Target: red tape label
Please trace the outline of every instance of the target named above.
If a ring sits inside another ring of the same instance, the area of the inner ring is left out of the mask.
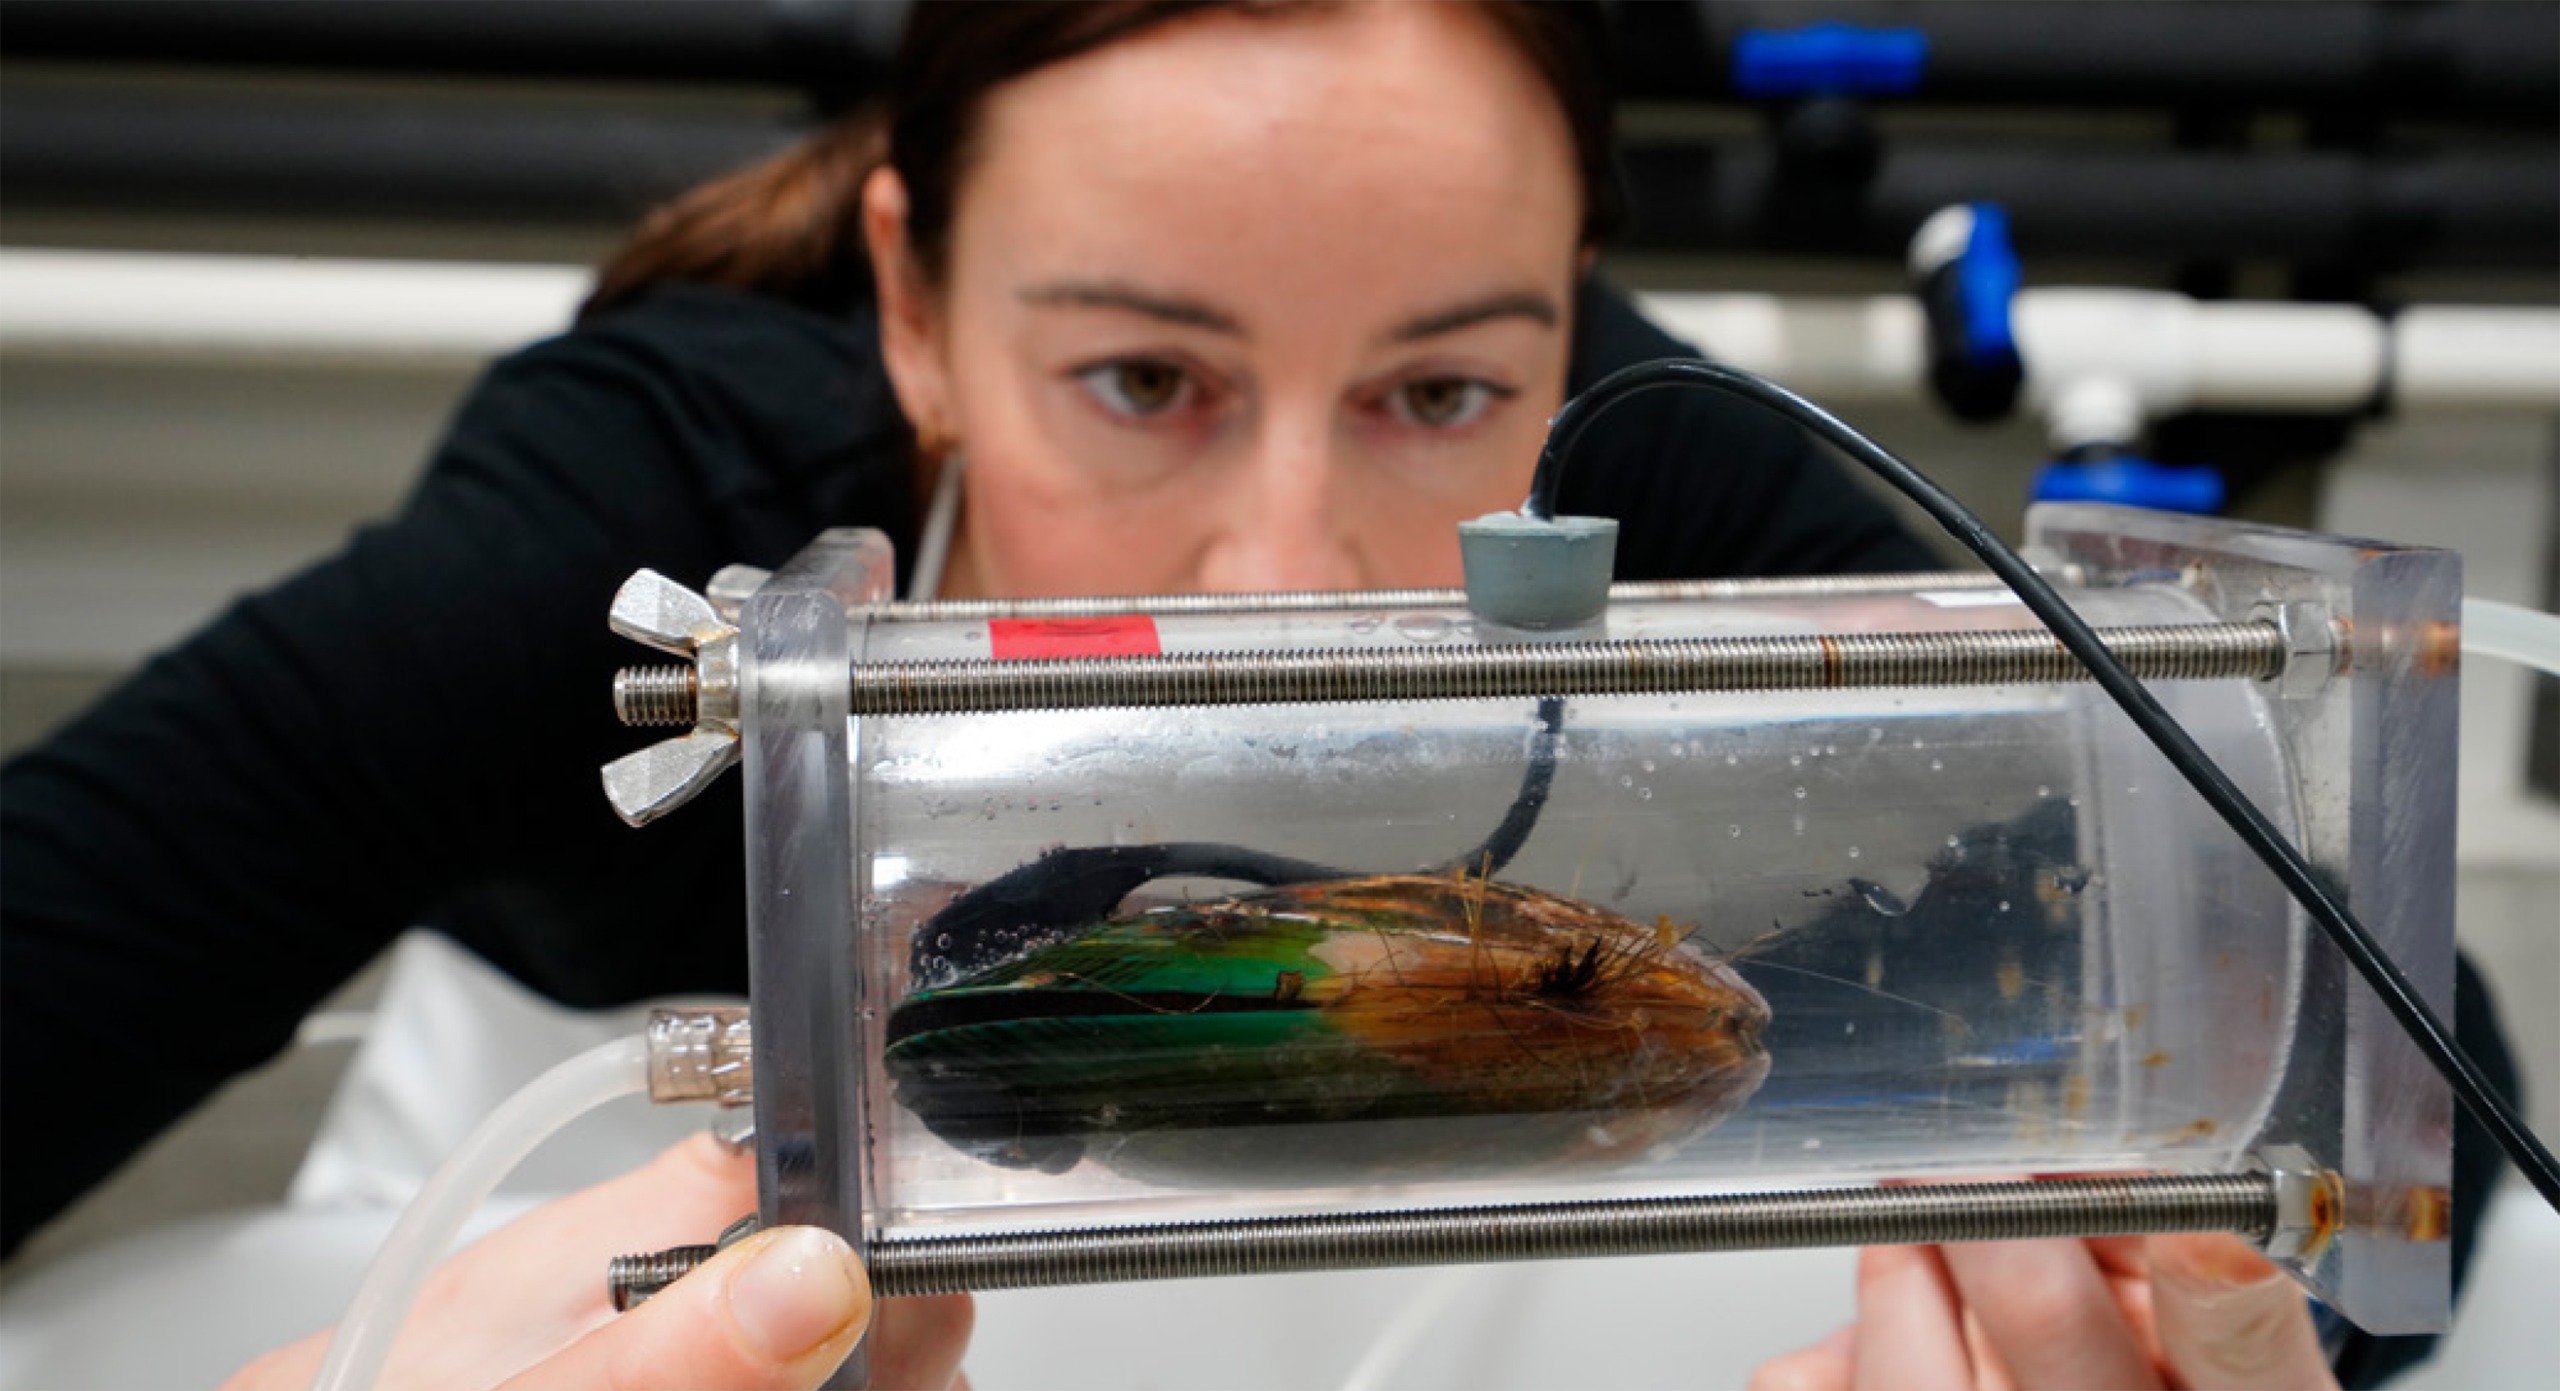
[[[989,633],[994,659],[1002,661],[1112,656],[1154,656],[1160,651],[1154,620],[1147,615],[1117,615],[1089,618],[1025,620],[1001,619],[990,622]]]

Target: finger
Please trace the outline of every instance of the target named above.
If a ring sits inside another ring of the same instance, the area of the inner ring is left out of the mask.
[[[974,1323],[974,1303],[968,1294],[894,1298],[882,1302],[875,1321],[878,1329],[871,1346],[871,1379],[878,1391],[943,1391],[961,1380],[960,1367]]]
[[[2237,1237],[2213,1232],[2152,1238],[2153,1300],[2163,1353],[2174,1373],[2195,1391],[2242,1387],[2335,1387],[2302,1293],[2282,1271]]]
[[[2129,1277],[2109,1275],[2107,1281],[2121,1316],[2125,1321],[2137,1346],[2148,1350],[2157,1363],[2159,1343],[2154,1307],[2152,1282],[2149,1276]]]
[[[2102,1272],[2111,1277],[2148,1278],[2148,1258],[2144,1237],[2088,1237],[2083,1243],[2093,1256]]]
[[[737,1391],[812,1391],[844,1360],[869,1323],[873,1303],[867,1281],[849,1246],[836,1235],[815,1228],[791,1227],[757,1234],[737,1243],[630,1313],[610,1322],[505,1385],[511,1391],[564,1391],[605,1385],[627,1391],[719,1386]]]
[[[1968,1309],[1962,1316],[1962,1323],[1965,1347],[1972,1364],[1975,1391],[2017,1391],[2017,1383],[1989,1341],[1978,1317]]]
[[[1854,1371],[1855,1330],[1844,1327],[1812,1346],[1774,1358],[1757,1369],[1749,1382],[1749,1391],[1849,1391]]]
[[[395,1343],[381,1381],[385,1388],[485,1386],[533,1366],[613,1318],[601,1272],[614,1254],[703,1241],[756,1204],[753,1162],[698,1134],[664,1151],[646,1166],[537,1208],[452,1256],[427,1280]],[[225,1391],[310,1384],[332,1336],[327,1330],[262,1357],[225,1384]],[[472,1330],[468,1338],[450,1336],[456,1327]]]
[[[2019,1388],[2090,1387],[2152,1388],[2160,1384],[2152,1361],[2128,1327],[2094,1257],[2080,1241],[2059,1239],[1960,1244],[1944,1248],[1947,1266],[1966,1305],[1979,1320],[1991,1346]]]
[[[1860,1388],[1964,1387],[1973,1385],[1972,1367],[1964,1345],[1956,1290],[1935,1247],[1871,1247],[1861,1252],[1858,1275],[1858,1318],[1853,1355],[1853,1385]]]

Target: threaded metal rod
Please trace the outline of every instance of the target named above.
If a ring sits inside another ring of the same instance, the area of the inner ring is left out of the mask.
[[[891,621],[979,621],[1004,618],[1052,618],[1142,614],[1162,616],[1237,613],[1304,613],[1406,608],[1465,608],[1466,591],[1452,587],[1253,593],[915,601],[878,604],[868,610],[871,617]],[[1989,573],[1914,572],[1860,575],[1835,575],[1621,582],[1609,588],[1611,603],[1833,597],[2002,588],[2002,581]]]
[[[1297,650],[1023,661],[950,661],[856,665],[851,672],[852,715],[909,715],[984,711],[1346,701],[2040,683],[2086,679],[2086,669],[2040,630],[1798,635],[1430,648]],[[2101,628],[2104,642],[2137,677],[2155,680],[2275,677],[2283,672],[2287,640],[2272,623]]]
[[[1811,1247],[2231,1231],[2263,1244],[2277,1222],[2277,1181],[2266,1173],[2249,1173],[1826,1190],[1247,1219],[1141,1227],[889,1239],[872,1242],[865,1255],[876,1291],[887,1296],[1163,1279],[1496,1261]]]
[[[615,674],[613,696],[617,715],[626,726],[690,726],[696,721],[697,681],[694,667],[681,665],[656,665],[625,668]]]
[[[649,1299],[716,1254],[720,1248],[712,1243],[674,1247],[652,1253],[614,1256],[608,1261],[607,1284],[609,1300],[616,1311],[626,1311]]]

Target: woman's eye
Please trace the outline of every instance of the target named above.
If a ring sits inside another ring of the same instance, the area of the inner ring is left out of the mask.
[[[1181,367],[1159,361],[1132,360],[1102,364],[1079,372],[1076,378],[1103,406],[1117,414],[1139,418],[1158,416],[1182,404],[1193,387],[1188,373]]]
[[[1441,430],[1463,426],[1481,417],[1498,396],[1509,394],[1484,381],[1458,377],[1420,379],[1397,386],[1387,397],[1391,413],[1402,423]]]

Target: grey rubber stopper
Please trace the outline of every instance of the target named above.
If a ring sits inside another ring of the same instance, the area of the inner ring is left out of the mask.
[[[1506,511],[1460,523],[1459,531],[1466,590],[1470,609],[1481,619],[1514,628],[1543,629],[1578,626],[1596,619],[1605,609],[1613,571],[1618,522],[1612,518],[1564,517],[1542,520]]]

